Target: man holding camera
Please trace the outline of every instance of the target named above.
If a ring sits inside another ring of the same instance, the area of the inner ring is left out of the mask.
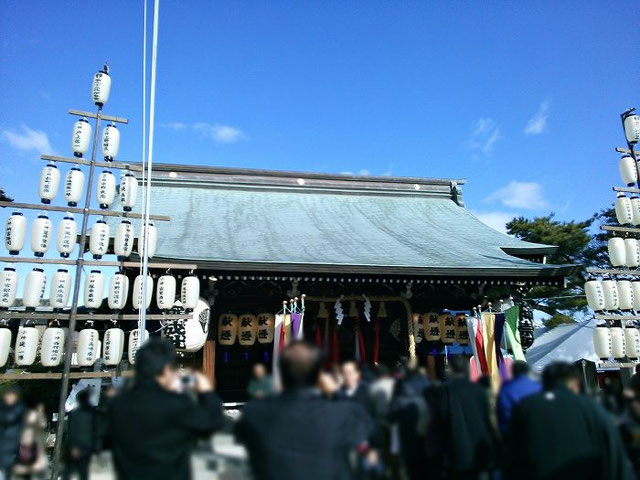
[[[210,381],[198,371],[187,378],[190,382],[184,382],[175,365],[175,347],[166,339],[151,339],[137,351],[135,367],[136,373],[134,385],[113,399],[108,410],[108,421],[116,470],[120,480],[139,480],[154,479],[181,480],[191,478],[190,455],[197,438],[207,436],[224,425],[221,400],[214,392]],[[197,394],[197,402],[184,392],[186,384],[191,384],[192,391]]]

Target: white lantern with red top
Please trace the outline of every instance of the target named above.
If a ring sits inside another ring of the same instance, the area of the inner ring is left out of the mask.
[[[50,204],[57,194],[59,188],[60,176],[60,171],[54,162],[51,162],[45,166],[41,172],[39,184],[39,195],[43,204]]]

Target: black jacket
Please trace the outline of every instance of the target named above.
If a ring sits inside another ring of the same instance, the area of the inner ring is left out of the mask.
[[[223,425],[222,405],[216,393],[201,394],[197,405],[188,396],[167,391],[153,381],[137,385],[114,398],[109,406],[107,415],[110,437],[118,478],[122,480],[182,480],[191,478],[190,453],[197,437],[210,434]]]
[[[0,402],[0,469],[4,469],[12,466],[15,462],[19,447],[19,443],[23,425],[23,421],[26,410],[25,406],[20,402],[11,406],[7,406]]]
[[[370,436],[371,420],[361,406],[354,402],[333,402],[324,398],[313,389],[288,391],[278,396],[254,400],[246,404],[241,417],[235,428],[236,438],[247,447],[254,476],[258,480],[333,480],[351,478],[349,455]]]
[[[65,446],[67,450],[74,448],[81,450],[86,455],[93,453],[96,449],[98,445],[99,435],[96,413],[96,409],[90,406],[81,406],[69,412],[66,428]]]
[[[587,397],[574,394],[564,387],[550,392],[543,392],[523,399],[514,409],[505,440],[505,479],[532,480],[551,480],[573,478],[584,480],[630,480],[634,478],[631,465],[625,454],[619,433],[603,408]]]

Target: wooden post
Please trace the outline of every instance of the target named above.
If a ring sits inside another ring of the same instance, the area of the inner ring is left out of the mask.
[[[203,373],[207,376],[214,386],[215,388],[215,343],[215,339],[207,339],[205,343],[203,351],[202,368]]]

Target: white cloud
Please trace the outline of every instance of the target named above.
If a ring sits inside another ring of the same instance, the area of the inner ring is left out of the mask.
[[[507,185],[499,189],[487,197],[484,201],[491,202],[498,201],[503,205],[512,208],[522,208],[532,210],[549,207],[548,201],[544,198],[542,185],[535,182],[522,182],[513,180]]]
[[[1,135],[2,139],[9,143],[13,148],[24,151],[33,151],[44,154],[51,154],[53,151],[47,135],[44,131],[32,129],[25,125],[22,125],[19,130],[13,129],[5,129],[1,131]]]
[[[490,227],[502,233],[507,233],[506,224],[519,215],[513,213],[497,211],[491,211],[489,212],[473,212],[475,216],[485,224]]]
[[[168,123],[162,124],[163,127],[178,131],[183,131],[189,129],[197,132],[204,137],[212,140],[218,143],[235,143],[245,138],[244,132],[239,128],[227,125],[219,124],[213,124],[202,122],[191,124],[180,122],[172,122]]]
[[[238,128],[226,125],[219,124],[197,123],[193,125],[193,129],[199,132],[204,136],[213,140],[219,143],[234,143],[240,140],[244,137],[244,133]]]
[[[501,139],[502,139],[500,126],[491,118],[486,117],[477,119],[471,126],[470,137],[468,143],[468,147],[473,150],[488,156],[492,154],[495,144]]]
[[[547,120],[549,115],[550,101],[543,101],[540,105],[537,111],[529,120],[526,125],[523,132],[527,135],[537,135],[543,133],[547,126]]]

